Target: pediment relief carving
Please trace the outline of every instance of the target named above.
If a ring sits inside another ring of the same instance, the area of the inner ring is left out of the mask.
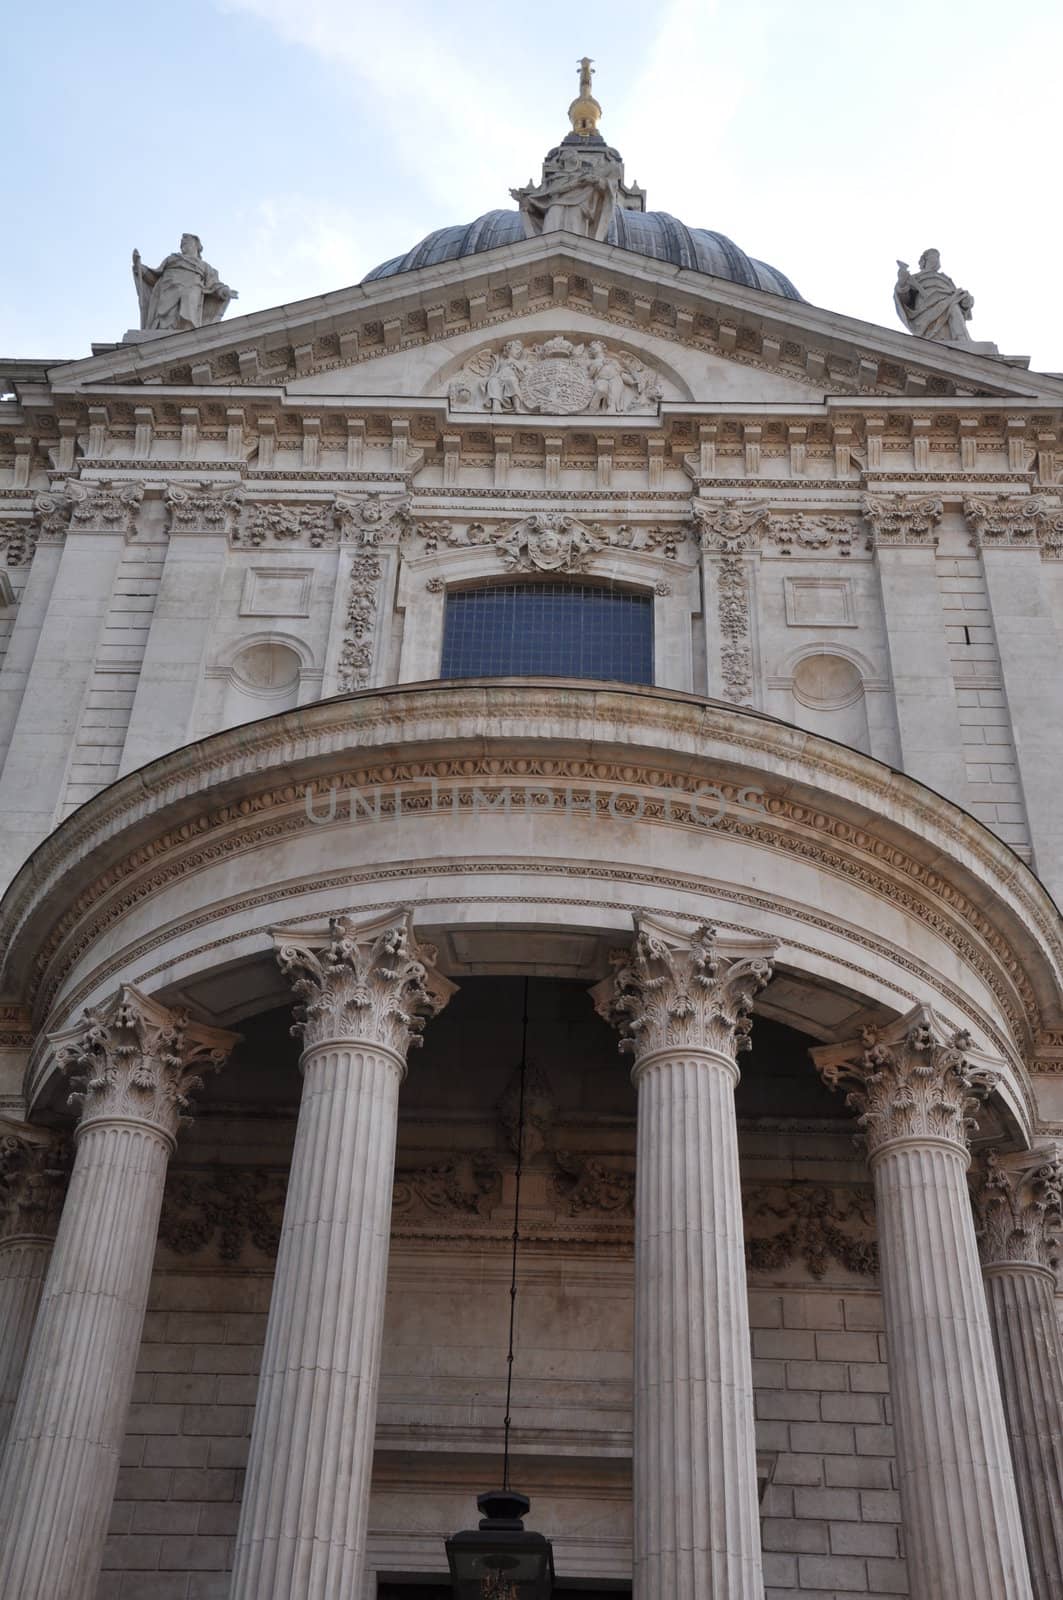
[[[449,382],[447,393],[452,411],[562,415],[581,414],[655,414],[666,389],[660,374],[633,353],[599,339],[580,341],[559,334],[530,345],[515,337],[479,350]]]

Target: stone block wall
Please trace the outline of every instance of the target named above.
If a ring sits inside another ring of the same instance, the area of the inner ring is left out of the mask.
[[[818,1290],[752,1291],[750,1301],[758,1450],[775,1457],[774,1471],[762,1505],[766,1600],[798,1595],[823,1600],[842,1594],[880,1598],[908,1594],[900,1536],[900,1516],[880,1299],[877,1293]]]
[[[873,1290],[808,1282],[750,1290],[758,1450],[775,1463],[762,1507],[766,1600],[879,1600],[907,1594],[879,1297]],[[98,1600],[222,1600],[226,1596],[271,1283],[268,1272],[218,1270],[156,1273]],[[618,1269],[590,1271],[556,1262],[552,1289],[542,1266],[533,1273],[525,1367],[517,1388],[515,1418],[530,1453],[573,1429],[573,1457],[530,1458],[528,1472],[545,1527],[559,1540],[560,1568],[615,1577],[627,1564],[627,1517],[617,1500],[630,1492],[617,1478],[629,1448],[629,1319],[617,1316]],[[404,1458],[399,1478],[418,1480],[418,1520],[448,1514],[456,1527],[470,1507],[492,1445],[504,1387],[485,1332],[462,1345],[460,1325],[477,1325],[476,1292],[465,1288],[465,1315],[440,1324],[439,1352],[415,1338],[417,1265],[406,1260],[392,1306],[381,1409],[382,1479],[370,1531],[383,1552],[405,1549],[409,1570],[430,1571],[443,1560],[439,1532],[427,1523],[401,1537],[386,1519],[404,1499],[391,1481]],[[486,1272],[492,1305],[502,1276]],[[601,1459],[593,1464],[593,1433],[600,1433]]]

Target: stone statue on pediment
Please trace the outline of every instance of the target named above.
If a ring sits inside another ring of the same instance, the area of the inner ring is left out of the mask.
[[[894,293],[895,306],[901,320],[913,335],[941,342],[977,349],[995,351],[997,346],[973,341],[966,327],[975,302],[968,290],[958,288],[952,279],[941,270],[940,253],[935,249],[928,249],[919,257],[919,271],[912,274],[907,262],[897,261],[898,273]]]
[[[216,270],[203,259],[201,242],[197,235],[187,233],[182,236],[179,251],[166,257],[156,270],[145,266],[138,251],[133,251],[133,273],[139,301],[141,330],[162,333],[191,330],[220,320],[231,301],[237,297],[237,292],[222,282]]]

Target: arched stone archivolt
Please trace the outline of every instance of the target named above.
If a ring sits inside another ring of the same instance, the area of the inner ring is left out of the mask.
[[[170,755],[99,796],[57,831],[8,893],[1,932],[11,942],[4,987],[34,1006],[38,1028],[51,1030],[125,980],[161,989],[261,955],[268,926],[409,901],[431,927],[491,916],[510,927],[557,922],[622,931],[640,908],[683,921],[707,919],[778,940],[781,962],[896,1013],[924,1001],[1010,1066],[1002,1094],[1020,1128],[1033,1126],[1033,1103],[1024,1069],[1038,1026],[1058,1013],[1060,959],[1040,887],[981,826],[876,763],[766,718],[678,695],[543,683],[400,689],[319,703]],[[47,1070],[39,1052],[31,1068],[33,1095],[44,1092]]]

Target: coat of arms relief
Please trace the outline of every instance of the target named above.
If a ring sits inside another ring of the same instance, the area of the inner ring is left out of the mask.
[[[662,395],[660,379],[637,356],[594,339],[584,345],[559,336],[528,347],[519,339],[506,340],[498,349],[490,347],[478,353],[449,384],[450,406],[456,410],[563,415],[582,413],[653,414]]]

